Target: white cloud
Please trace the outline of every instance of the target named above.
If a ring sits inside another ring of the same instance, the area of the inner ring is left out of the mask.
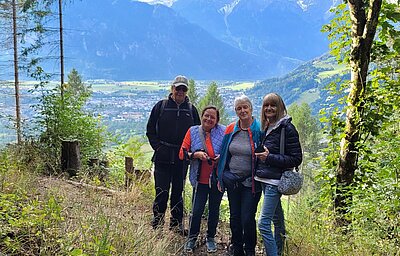
[[[150,4],[162,4],[170,7],[176,0],[136,0],[140,2],[144,2]]]

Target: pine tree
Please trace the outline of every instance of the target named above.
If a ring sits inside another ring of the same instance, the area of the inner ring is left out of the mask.
[[[219,93],[217,84],[213,81],[208,87],[205,96],[201,98],[198,105],[199,111],[201,111],[205,107],[209,105],[213,105],[217,107],[219,109],[220,115],[220,123],[226,124],[229,122],[227,114],[225,110],[225,108],[223,100],[220,94]]]
[[[64,84],[65,90],[72,93],[78,97],[83,96],[87,96],[91,94],[91,88],[83,83],[82,79],[77,70],[73,68],[71,72],[68,75],[68,83]]]
[[[195,83],[196,82],[192,79],[189,80],[188,89],[188,96],[190,100],[193,105],[197,106],[199,102],[199,95],[198,95]]]

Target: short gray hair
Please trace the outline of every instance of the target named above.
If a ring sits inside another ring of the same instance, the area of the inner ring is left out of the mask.
[[[248,104],[250,106],[251,112],[253,109],[252,102],[250,100],[246,95],[243,94],[239,96],[234,99],[234,109],[236,112],[236,107],[240,104]]]

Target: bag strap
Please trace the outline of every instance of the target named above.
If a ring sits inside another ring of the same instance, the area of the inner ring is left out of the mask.
[[[284,126],[281,130],[280,143],[280,154],[284,154],[285,152],[285,128]],[[295,167],[296,172],[300,171],[299,170],[298,166]]]
[[[199,129],[199,135],[203,146],[206,153],[209,155],[209,153],[205,142],[205,138],[203,130],[200,124]],[[217,165],[214,165],[214,167],[211,173],[210,178],[214,173],[216,176],[216,169]],[[210,135],[210,141],[211,139],[211,133]]]
[[[280,137],[280,154],[284,155],[285,151],[285,127],[282,127]]]
[[[199,133],[200,139],[202,143],[204,149],[207,154],[209,155],[207,147],[205,142],[205,138],[203,130],[200,124],[199,129]],[[210,138],[211,140],[211,137]]]

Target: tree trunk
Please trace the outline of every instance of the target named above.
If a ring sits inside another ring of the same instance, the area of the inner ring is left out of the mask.
[[[352,25],[351,29],[352,31],[351,37],[352,41],[350,56],[351,78],[350,89],[347,102],[346,125],[344,130],[345,136],[341,141],[340,150],[340,158],[336,176],[337,180],[337,188],[335,202],[335,206],[339,213],[338,224],[347,224],[345,216],[348,212],[348,207],[351,203],[352,198],[351,193],[346,193],[352,183],[355,171],[357,167],[357,161],[359,150],[357,144],[360,139],[360,127],[362,119],[361,115],[366,94],[366,85],[372,45],[376,31],[380,9],[382,4],[382,0],[370,0],[368,8],[365,4],[363,0],[349,0],[348,3]]]
[[[63,39],[63,26],[62,7],[62,0],[58,0],[59,16],[59,28],[60,48],[60,80],[61,82],[60,86],[61,99],[63,103],[64,101],[64,58]]]
[[[80,152],[79,141],[62,141],[62,149],[61,160],[62,170],[68,172],[70,176],[75,176],[81,165],[80,156]]]
[[[14,0],[12,2],[12,9],[13,31],[13,41],[14,63],[14,78],[15,92],[16,114],[16,123],[17,143],[20,144],[21,142],[21,120],[20,109],[19,78],[18,58],[17,29],[17,18],[16,5],[16,1]]]

